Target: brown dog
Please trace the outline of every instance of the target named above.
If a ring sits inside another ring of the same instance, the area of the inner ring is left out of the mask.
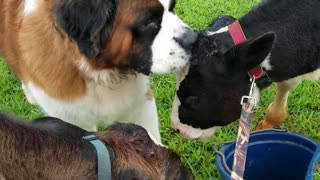
[[[21,123],[10,117],[0,113],[0,179],[4,178],[7,180],[24,180],[28,179],[37,180],[48,180],[91,179],[93,180],[97,178],[97,168],[96,153],[94,147],[88,142],[80,138],[91,133],[83,130],[73,125],[66,123],[59,119],[53,118],[44,118],[36,120],[30,124]],[[108,131],[96,134],[101,141],[106,144],[111,157],[112,171],[112,179],[154,179],[182,180],[194,179],[189,170],[182,165],[177,155],[169,151],[163,147],[155,144],[144,129],[139,126],[131,124],[116,124],[110,127]]]

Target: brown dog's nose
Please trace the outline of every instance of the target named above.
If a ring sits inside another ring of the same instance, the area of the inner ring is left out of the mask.
[[[176,178],[175,180],[194,180],[194,177],[190,170],[185,167],[181,167],[180,172]]]
[[[170,153],[169,162],[167,163],[166,176],[165,180],[194,180],[194,177],[191,171],[186,167],[182,164],[178,155],[174,153],[172,153],[171,155]]]
[[[184,32],[181,37],[177,38],[175,38],[176,42],[183,48],[188,50],[192,48],[192,45],[196,42],[198,35],[198,33],[194,31],[189,28],[185,27]]]

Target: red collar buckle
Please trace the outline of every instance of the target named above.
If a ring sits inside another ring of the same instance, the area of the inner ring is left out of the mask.
[[[254,77],[253,76],[257,79],[261,78],[264,74],[265,75],[264,71],[261,66],[258,66],[250,70],[248,74],[249,74],[250,77]]]
[[[272,81],[267,74],[263,69],[261,66],[258,66],[249,71],[249,73],[248,73],[250,77],[255,77],[256,81],[256,85],[261,89],[266,89],[271,86],[272,82]]]

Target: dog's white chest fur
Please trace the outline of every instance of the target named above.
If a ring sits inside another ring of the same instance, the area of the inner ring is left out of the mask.
[[[105,83],[94,80],[87,83],[86,94],[82,97],[74,101],[70,102],[61,101],[48,96],[45,92],[31,83],[27,84],[26,86],[38,105],[39,103],[43,109],[48,115],[60,118],[68,122],[90,131],[96,131],[96,126],[99,122],[103,122],[108,125],[116,121],[121,122],[133,122],[145,126],[142,119],[152,121],[148,123],[157,123],[157,115],[155,108],[155,104],[154,100],[147,100],[146,94],[149,89],[149,80],[147,76],[140,74],[136,75],[133,75],[128,78],[112,84]],[[155,122],[152,119],[156,120]]]

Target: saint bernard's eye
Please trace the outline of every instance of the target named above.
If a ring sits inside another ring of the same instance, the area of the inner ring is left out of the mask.
[[[137,29],[140,34],[143,33],[150,33],[154,34],[158,32],[159,31],[161,27],[160,22],[154,19],[150,19],[150,20],[145,21],[145,23],[141,24]]]
[[[157,22],[150,20],[148,21],[143,25],[146,30],[151,29],[159,29],[160,26]]]

